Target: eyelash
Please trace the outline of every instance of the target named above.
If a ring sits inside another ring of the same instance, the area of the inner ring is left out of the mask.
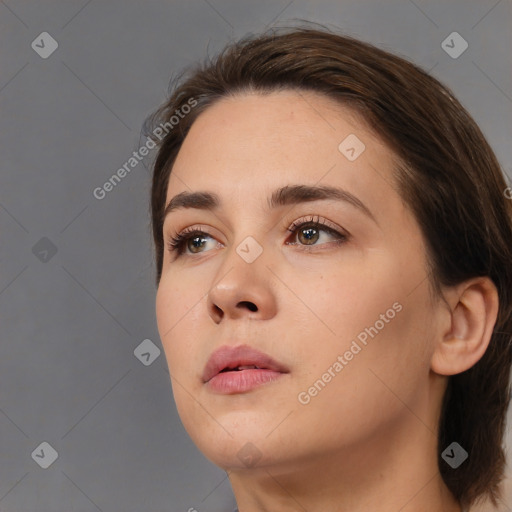
[[[300,229],[298,228],[312,227],[339,237],[339,239],[335,242],[340,244],[346,242],[349,237],[347,234],[341,233],[336,229],[328,224],[317,216],[316,218],[312,216],[309,219],[303,218],[294,222],[287,230],[294,233]],[[194,227],[185,229],[168,240],[167,245],[168,249],[171,253],[176,252],[176,258],[182,255],[184,251],[186,242],[190,239],[198,236],[205,235],[210,238],[213,238],[209,234]],[[314,246],[301,245],[301,250],[308,252],[314,250]],[[300,245],[296,243],[291,244],[292,245]]]

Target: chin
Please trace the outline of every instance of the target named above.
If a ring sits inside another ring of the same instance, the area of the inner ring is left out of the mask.
[[[238,420],[232,415],[230,421],[223,417],[219,418],[219,424],[213,420],[207,425],[200,429],[195,426],[190,425],[190,429],[184,424],[186,430],[194,443],[204,456],[216,465],[225,470],[237,468],[245,469],[271,463],[268,453],[275,454],[275,449],[269,448],[272,440],[266,436],[274,428],[250,420],[253,414],[241,413]]]

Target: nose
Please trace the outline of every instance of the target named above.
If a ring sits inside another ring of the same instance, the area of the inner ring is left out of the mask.
[[[246,318],[263,320],[271,318],[276,314],[275,279],[271,270],[267,267],[265,258],[261,255],[254,261],[250,263],[246,262],[233,247],[232,254],[228,255],[216,276],[216,280],[208,292],[207,305],[209,314],[213,321],[218,324],[227,318],[236,319]]]

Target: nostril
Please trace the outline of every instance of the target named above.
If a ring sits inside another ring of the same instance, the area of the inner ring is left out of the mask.
[[[242,301],[241,303],[240,301],[240,305],[247,305],[248,309],[254,312],[255,311],[257,311],[257,307],[254,303],[247,301]]]

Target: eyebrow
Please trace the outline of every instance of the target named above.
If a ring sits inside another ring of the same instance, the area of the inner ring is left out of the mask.
[[[288,185],[274,191],[267,202],[270,209],[274,209],[281,206],[296,204],[321,200],[335,200],[347,202],[361,211],[378,225],[378,222],[368,207],[359,199],[351,193],[343,189],[325,185],[318,186],[302,185]],[[178,194],[171,199],[164,210],[162,218],[162,224],[169,213],[178,209],[186,209],[191,208],[210,211],[215,211],[220,208],[221,202],[218,195],[212,192],[206,191],[201,191],[191,192],[185,191]]]

